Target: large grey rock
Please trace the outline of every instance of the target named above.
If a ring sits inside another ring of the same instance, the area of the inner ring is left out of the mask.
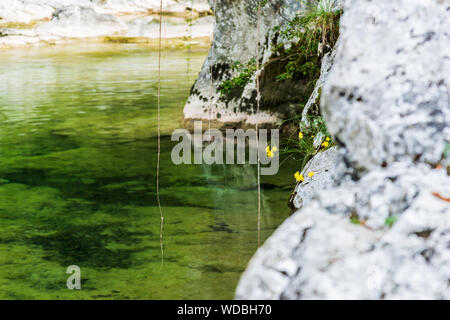
[[[417,167],[405,168],[401,166],[395,170],[378,170],[371,173],[360,183],[353,183],[321,192],[319,197],[286,221],[254,256],[238,287],[236,296],[240,299],[397,299],[408,298],[435,299],[450,299],[450,291],[448,287],[450,254],[448,246],[450,242],[450,210],[448,204],[434,196],[433,192],[449,195],[449,179],[442,171],[421,167],[428,178],[425,182],[415,174]],[[373,227],[351,224],[349,218],[352,212],[361,213],[363,219],[368,219]],[[400,217],[391,229],[383,226],[386,216],[394,212]],[[402,177],[396,183],[390,182],[392,177]]]
[[[450,71],[450,33],[450,2],[440,0],[407,0],[391,1],[347,0],[341,23],[341,36],[334,64],[322,92],[321,106],[331,132],[340,145],[336,171],[336,185],[318,193],[314,199],[286,221],[258,251],[243,276],[237,289],[236,297],[241,299],[450,299],[450,203],[450,178],[445,167],[450,162],[444,155],[445,146],[450,143],[450,84],[448,78]],[[359,224],[352,224],[350,218],[359,219]]]
[[[257,40],[257,0],[216,0],[216,22],[214,43],[204,64],[184,109],[184,115],[186,119],[198,119],[218,121],[227,123],[273,123],[284,117],[293,110],[295,105],[305,92],[305,84],[300,81],[292,81],[278,82],[274,81],[274,65],[269,64],[261,74],[261,112],[256,116],[256,88],[254,76],[250,83],[243,88],[234,89],[231,94],[222,96],[218,91],[220,84],[231,76],[231,66],[237,61],[245,63],[256,57],[258,40],[260,44],[260,53],[259,57],[262,65],[267,64],[273,55],[273,45],[277,43],[277,33],[272,29],[276,26],[284,26],[298,11],[301,6],[300,2],[296,0],[280,0],[270,1],[262,10],[260,29],[260,38]],[[212,7],[213,1],[209,0]]]
[[[50,22],[40,25],[36,28],[36,32],[40,35],[51,35],[55,36],[81,38],[124,33],[127,31],[127,26],[117,18],[109,14],[103,14],[96,12],[92,7],[74,6],[68,6],[57,10],[54,14],[52,19]]]
[[[342,20],[342,34],[335,65],[325,88],[322,102],[330,131],[337,134],[347,150],[347,158],[357,169],[366,170],[380,166],[383,162],[390,163],[401,160],[415,160],[435,164],[441,160],[446,141],[450,140],[450,95],[448,75],[450,70],[449,44],[450,14],[447,8],[449,1],[429,1],[396,1],[391,3],[379,2],[351,1]],[[362,26],[358,31],[352,26]]]

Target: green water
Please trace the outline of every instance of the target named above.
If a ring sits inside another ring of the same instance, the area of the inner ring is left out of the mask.
[[[129,45],[105,45],[93,47],[80,45],[76,47],[29,49],[0,52],[0,299],[232,299],[239,278],[257,247],[256,170],[254,166],[173,165],[170,159],[171,148],[170,133],[181,124],[182,108],[206,54],[204,50],[189,54],[183,51],[163,52],[162,129],[161,199],[165,218],[164,237],[165,258],[162,269],[159,242],[159,212],[156,206],[155,179],[157,150],[156,127],[157,54],[141,47]],[[262,206],[262,235],[265,240],[289,214],[286,204],[292,185],[292,172],[283,168],[276,177],[263,177]],[[66,269],[70,264],[81,267],[81,290],[68,290]],[[191,70],[187,73],[188,58]]]

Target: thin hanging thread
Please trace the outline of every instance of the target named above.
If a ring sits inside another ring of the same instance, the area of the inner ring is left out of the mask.
[[[209,135],[211,131],[211,113],[213,97],[214,88],[213,73],[213,64],[211,61],[210,70],[211,81],[210,94],[210,98],[208,110],[208,123]],[[211,59],[213,58],[215,46],[214,39],[215,35],[216,19],[216,0],[214,0],[213,5],[213,32],[212,36],[211,55]]]
[[[191,3],[190,18],[189,16],[188,31],[189,35],[188,40],[189,40],[188,45],[188,49],[187,54],[188,52],[187,65],[187,71],[186,76],[188,85],[190,82],[190,74],[191,56],[191,52],[192,54],[191,48],[193,37],[193,22],[194,0],[192,0]]]
[[[157,166],[156,185],[156,189],[157,199],[160,215],[160,239],[161,261],[161,268],[163,267],[164,259],[163,236],[163,231],[164,219],[161,205],[159,189],[160,160],[161,154],[161,135],[160,116],[160,112],[161,104],[160,106],[161,83],[161,62],[162,40],[162,30],[163,8],[163,2],[164,1],[160,0],[160,6],[159,13],[160,17],[159,26],[159,33],[158,56],[158,80],[157,103],[157,110],[158,144]]]
[[[261,244],[261,195],[260,166],[259,143],[259,126],[257,116],[256,119],[256,128],[257,150],[257,183],[258,205],[258,227],[257,225],[258,233],[258,248]],[[261,0],[258,0],[257,26],[257,35],[256,58],[256,79],[257,101],[257,110],[256,115],[259,116],[260,102],[260,91],[259,70],[260,66],[259,61],[259,49],[260,27],[261,5]]]

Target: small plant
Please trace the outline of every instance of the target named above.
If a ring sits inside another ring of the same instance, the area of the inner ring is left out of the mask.
[[[275,145],[273,148],[270,148],[270,146],[267,146],[266,149],[266,153],[268,158],[273,158],[278,149]]]
[[[443,157],[445,158],[450,157],[450,143],[446,143],[444,149]]]
[[[301,159],[302,162],[299,168],[303,168],[309,160],[319,152],[326,150],[335,145],[331,138],[327,128],[325,120],[320,116],[308,116],[311,126],[306,129],[292,133],[288,138],[282,141],[283,148],[280,151],[280,153],[289,154],[296,159]],[[296,116],[293,121],[298,121]],[[292,119],[289,119],[285,121],[292,121]]]
[[[339,22],[342,11],[335,8],[335,0],[319,0],[317,1],[302,1],[305,5],[306,9],[299,13],[293,20],[289,22],[286,28],[282,30],[280,27],[275,27],[274,31],[279,31],[281,38],[287,42],[295,42],[290,48],[285,49],[282,41],[275,49],[275,53],[280,57],[277,59],[287,61],[284,72],[277,76],[277,80],[283,80],[290,79],[298,75],[302,75],[312,79],[317,79],[319,75],[320,71],[321,60],[325,54],[332,50],[339,36]]]
[[[350,219],[351,223],[358,225],[362,223],[361,222],[359,218],[357,217],[351,217]]]
[[[387,217],[384,224],[388,227],[391,228],[395,223],[398,219],[396,216],[391,216]]]
[[[295,178],[297,182],[303,182],[305,179],[303,175],[304,174],[302,174],[298,171],[294,174],[294,178]]]

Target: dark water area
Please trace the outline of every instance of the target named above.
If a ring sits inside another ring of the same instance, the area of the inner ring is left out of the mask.
[[[157,53],[142,47],[130,45],[97,45],[80,47],[24,49],[0,52],[0,299],[232,299],[239,278],[257,247],[257,216],[256,165],[173,165],[170,156],[174,143],[170,139],[171,132],[181,126],[182,108],[207,52],[168,51],[163,53],[162,106],[161,196],[164,216],[164,264],[161,269],[160,236],[160,218],[156,200],[157,118]],[[285,162],[277,176],[262,177],[262,236],[265,240],[289,214],[286,203],[293,185],[292,167]],[[68,265],[78,265],[81,269],[81,290],[67,290]]]

